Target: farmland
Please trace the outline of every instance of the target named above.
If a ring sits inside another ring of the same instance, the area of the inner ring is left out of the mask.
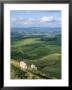
[[[12,63],[11,64],[11,79],[61,79],[61,34],[60,29],[58,32],[58,29],[52,29],[52,31],[49,27],[49,31],[47,27],[46,30],[46,32],[44,28],[33,28],[29,27],[31,28],[26,28],[26,31],[24,31],[25,29],[13,29],[11,33],[11,62],[14,62]],[[25,71],[20,70],[19,66],[19,62],[21,61],[24,61],[27,65],[29,70]],[[30,66],[32,65],[30,64],[33,64],[37,66],[37,70],[36,72],[31,70]],[[18,30],[19,32],[15,31]],[[23,31],[20,31],[21,30]]]

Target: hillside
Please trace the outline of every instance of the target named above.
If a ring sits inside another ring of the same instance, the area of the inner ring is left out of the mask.
[[[17,78],[18,79],[25,79],[23,78],[32,79],[55,79],[59,78],[57,79],[61,78],[61,63],[60,59],[61,55],[59,54],[52,54],[54,55],[49,55],[43,58],[41,59],[43,60],[31,60],[27,61],[29,60],[24,60],[24,62],[26,62],[28,66],[28,70],[25,72],[21,70],[20,69],[19,65],[19,61],[15,60],[11,60],[11,69],[12,67],[11,71],[12,69],[11,74],[12,72],[11,77],[13,79]],[[37,71],[35,71],[31,70],[30,65],[33,64],[37,66]],[[50,58],[47,58],[48,57]]]
[[[11,62],[13,62],[14,61],[14,64],[11,63],[11,79],[60,79],[61,77],[61,38],[60,34],[59,34],[52,36],[50,36],[46,37],[48,36],[34,37],[28,37],[24,38],[12,39],[11,46]],[[20,69],[18,64],[19,64],[20,61],[22,61],[26,62],[29,68],[28,71],[25,72],[21,70]],[[30,65],[33,64],[37,66],[37,71],[35,73],[31,70],[30,69]],[[16,63],[15,62],[17,62],[18,63],[16,67]]]

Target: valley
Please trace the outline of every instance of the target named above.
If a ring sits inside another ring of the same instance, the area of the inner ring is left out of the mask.
[[[26,28],[12,28],[11,31],[11,62],[15,62],[13,63],[11,63],[11,79],[61,79],[61,28],[52,28],[44,27],[46,28],[42,27],[44,28],[38,27],[30,27]],[[27,71],[24,71],[20,70],[19,66],[19,62],[22,61],[23,61],[27,64],[28,68]],[[30,66],[33,64],[36,65],[37,69],[37,71],[35,71],[31,70]]]

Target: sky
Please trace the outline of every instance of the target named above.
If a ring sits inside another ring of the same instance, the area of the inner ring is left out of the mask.
[[[26,27],[61,27],[61,11],[44,11],[42,10],[40,11],[36,10],[38,11],[34,10],[35,11],[31,10],[32,11],[28,10],[30,11],[25,10],[27,11],[23,10],[25,11],[21,10],[20,11],[18,10],[12,10],[14,11],[10,11],[10,23],[12,28],[15,27],[19,27],[19,28],[23,27],[21,28]]]

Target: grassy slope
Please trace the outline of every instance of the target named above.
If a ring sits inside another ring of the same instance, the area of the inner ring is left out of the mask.
[[[11,58],[18,61],[23,60],[30,66],[31,64],[35,64],[38,68],[39,71],[42,72],[43,75],[43,73],[47,76],[49,76],[53,78],[53,77],[56,78],[61,78],[61,57],[60,52],[61,54],[60,45],[54,44],[50,45],[49,42],[42,41],[38,38],[30,38],[28,39],[23,39],[19,41],[14,41],[12,44],[11,48],[12,52],[11,51],[12,55]],[[15,72],[16,68],[13,66],[12,65],[11,72],[11,77],[14,78],[28,78],[27,79],[29,78],[24,75],[26,74],[23,74],[23,77],[19,77],[19,76],[17,77],[17,73],[18,74],[20,75],[20,69],[16,74]],[[38,76],[33,77],[35,78]],[[15,73],[16,75],[14,75]]]
[[[31,39],[23,39],[19,41],[15,41],[12,46],[11,48],[12,52],[12,58],[15,59],[24,59],[22,58],[26,59],[30,59],[28,60],[33,59],[38,59],[42,57],[43,56],[54,53],[60,53],[60,46],[58,45],[49,45],[47,41],[46,42],[42,41],[41,41],[37,38],[38,39],[34,38],[29,38]]]

